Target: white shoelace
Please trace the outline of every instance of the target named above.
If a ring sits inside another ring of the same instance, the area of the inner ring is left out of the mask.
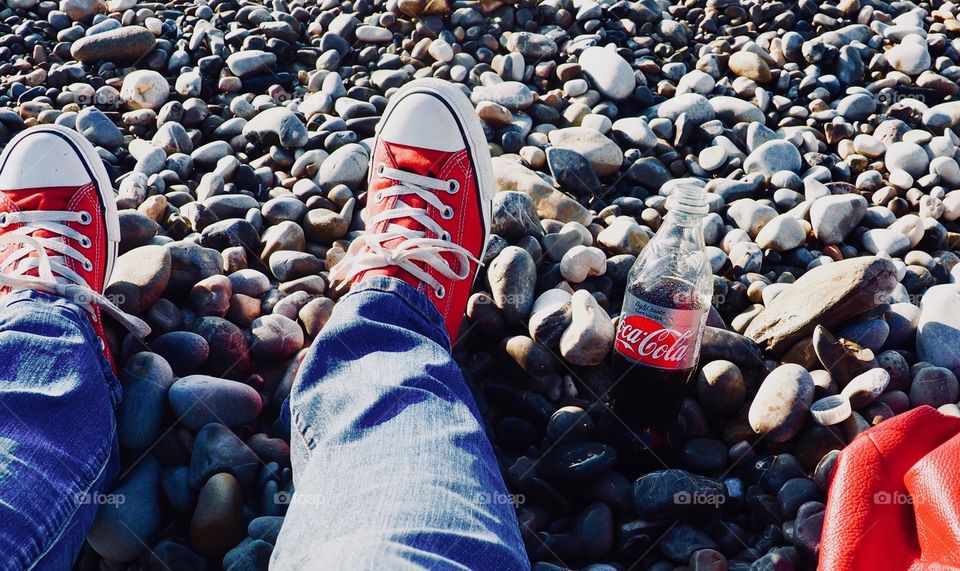
[[[150,327],[143,321],[122,311],[107,298],[92,289],[79,274],[66,265],[68,258],[75,260],[84,270],[91,271],[94,265],[82,252],[60,240],[60,235],[78,243],[81,248],[86,249],[93,246],[88,237],[64,224],[69,222],[87,225],[93,220],[89,212],[50,211],[0,212],[0,229],[16,223],[23,226],[0,236],[0,248],[10,244],[21,244],[20,248],[11,253],[0,265],[0,286],[8,287],[12,290],[33,289],[66,298],[93,314],[94,305],[115,319],[137,336],[144,337],[150,333]],[[30,235],[41,230],[57,236],[47,238],[38,238]],[[39,277],[26,275],[29,270],[38,270]],[[48,250],[61,255],[49,256]]]
[[[399,199],[394,208],[382,211],[367,222],[369,228],[384,221],[388,222],[385,233],[365,233],[353,240],[345,256],[330,272],[330,279],[344,287],[357,275],[365,271],[393,266],[400,268],[431,287],[438,298],[444,297],[445,291],[439,281],[417,264],[422,263],[448,279],[463,280],[470,276],[469,262],[479,262],[468,250],[450,241],[450,235],[421,208],[412,207]],[[377,175],[397,181],[397,184],[369,194],[367,199],[378,202],[393,197],[416,196],[440,211],[442,219],[453,219],[455,209],[444,204],[433,190],[454,194],[460,190],[456,180],[441,180],[380,165],[377,169]],[[410,217],[424,227],[426,231],[416,231],[389,221]],[[452,254],[459,267],[459,273],[453,270],[443,253]],[[385,247],[384,243],[399,237],[407,238],[396,245]],[[427,231],[440,238],[427,238]]]

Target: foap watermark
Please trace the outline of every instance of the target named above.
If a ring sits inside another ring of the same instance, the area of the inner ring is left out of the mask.
[[[911,100],[921,103],[926,103],[926,97],[924,93],[920,92],[902,92],[884,89],[875,95],[875,99],[878,104],[888,106]]]
[[[92,493],[88,492],[79,492],[74,497],[74,501],[77,506],[90,504],[99,505],[119,506],[125,504],[125,497],[123,494],[103,493],[96,492]]]
[[[704,505],[711,506],[718,508],[726,502],[726,496],[720,493],[702,492],[693,492],[681,491],[674,494],[673,499],[674,503],[678,505]]]
[[[509,504],[516,507],[524,504],[526,500],[524,494],[520,494],[496,492],[480,492],[477,496],[477,503],[484,505],[500,505]]]
[[[913,505],[913,497],[906,493],[898,491],[891,492],[883,491],[879,491],[874,494],[873,500],[876,505]]]
[[[679,307],[697,307],[701,305],[701,300],[703,296],[697,292],[691,291],[679,291],[674,293],[671,297],[672,302]],[[717,306],[724,304],[726,298],[725,294],[719,293],[713,293],[708,299],[712,305]]]
[[[320,506],[324,504],[324,496],[320,494],[304,492],[300,492],[294,493],[281,490],[275,493],[273,499],[275,505],[290,505],[294,500],[294,495],[296,498],[296,503],[299,504],[314,506]]]

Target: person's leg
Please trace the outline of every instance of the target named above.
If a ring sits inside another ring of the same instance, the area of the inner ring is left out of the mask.
[[[6,569],[70,569],[98,510],[98,498],[117,473],[117,440],[113,409],[120,396],[119,383],[101,351],[99,340],[82,309],[64,300],[34,291],[12,293],[0,299],[0,408],[0,551]]]
[[[296,488],[271,564],[278,569],[401,569],[408,568],[523,569],[528,567],[515,513],[469,389],[449,351],[449,342],[438,311],[427,299],[399,279],[374,277],[342,299],[313,347],[291,396],[293,431],[291,444]]]
[[[292,429],[291,452],[296,489],[272,558],[272,569],[431,569],[512,570],[529,568],[515,513],[471,392],[450,353],[450,341],[459,328],[489,230],[493,180],[485,137],[468,98],[449,83],[422,79],[407,85],[392,97],[381,122],[372,154],[365,215],[367,232],[353,240],[346,255],[330,272],[331,281],[352,285],[351,293],[342,298],[313,346],[291,392]]]
[[[125,314],[102,295],[118,252],[119,224],[111,182],[94,147],[76,132],[59,126],[45,125],[26,130],[6,144],[0,157],[0,559],[3,569],[70,569],[95,516],[103,493],[117,471],[118,444],[114,410],[121,396],[100,314],[108,313],[142,335],[150,329],[141,321]]]

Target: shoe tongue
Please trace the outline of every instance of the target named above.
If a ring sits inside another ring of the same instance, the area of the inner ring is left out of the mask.
[[[70,202],[81,187],[73,186],[69,187],[53,187],[2,191],[5,196],[16,204],[20,212],[43,211],[68,211]],[[49,238],[62,238],[60,235],[46,230],[41,229],[31,233],[32,237],[40,239]],[[30,269],[24,275],[39,277],[39,269]],[[40,255],[34,251],[27,255],[24,259],[35,258]],[[62,256],[57,252],[48,250],[47,254],[52,257]]]
[[[19,209],[24,212],[33,211],[66,211],[70,202],[81,187],[71,186],[69,187],[51,187],[27,189],[9,190],[2,191],[5,196],[16,204]]]
[[[418,148],[394,143],[386,143],[387,150],[397,169],[432,178],[441,178],[440,173],[453,153],[431,149]],[[418,231],[424,231],[423,226],[411,217],[392,220],[386,231],[394,231],[403,228]],[[412,194],[400,197],[400,201],[409,207],[425,209],[429,206],[421,197]],[[403,239],[404,238],[388,241],[385,245],[389,246]]]

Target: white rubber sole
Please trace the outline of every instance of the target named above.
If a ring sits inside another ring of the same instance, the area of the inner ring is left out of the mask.
[[[49,133],[67,140],[76,151],[89,172],[93,176],[104,208],[104,218],[107,236],[107,261],[104,278],[104,287],[109,282],[118,254],[120,238],[120,231],[118,214],[114,192],[108,174],[99,156],[94,148],[84,137],[74,130],[55,124],[46,124],[27,129],[18,134],[8,143],[0,157],[0,165],[5,164],[8,154],[24,138],[41,133]]]
[[[381,124],[387,120],[395,107],[405,96],[415,93],[430,93],[440,98],[454,114],[463,130],[479,185],[479,195],[484,228],[483,247],[479,257],[482,262],[489,241],[492,211],[492,203],[495,192],[495,180],[487,140],[476,112],[468,97],[452,83],[434,78],[423,78],[407,83],[392,95],[381,119]],[[374,149],[379,143],[380,136],[378,126]]]

